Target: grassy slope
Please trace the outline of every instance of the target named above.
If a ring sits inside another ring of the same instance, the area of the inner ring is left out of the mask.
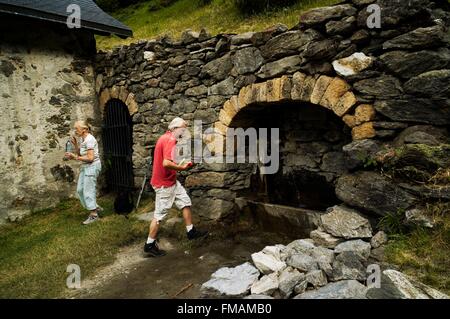
[[[60,203],[56,208],[43,211],[33,215],[16,224],[8,224],[1,227],[0,232],[0,298],[54,298],[62,295],[66,285],[66,279],[69,274],[66,270],[69,264],[78,264],[81,269],[82,280],[94,272],[97,268],[112,262],[120,246],[123,246],[137,238],[145,238],[146,226],[112,213],[112,200],[106,197],[99,200],[100,204],[105,208],[104,218],[99,222],[85,227],[79,223],[88,216],[83,210],[77,200],[70,200]]]
[[[450,203],[428,206],[428,215],[434,220],[437,225],[432,231],[426,229],[418,228],[409,233],[392,235],[386,249],[386,257],[387,261],[400,267],[400,270],[437,289],[442,291],[450,296]]]
[[[186,29],[198,31],[204,26],[211,34],[226,33],[242,33],[248,31],[257,31],[262,30],[277,23],[284,23],[290,28],[298,23],[300,13],[311,8],[334,4],[338,0],[301,0],[296,4],[288,8],[281,9],[250,17],[242,16],[231,0],[213,0],[211,4],[201,7],[198,0],[179,0],[170,6],[151,13],[148,9],[149,1],[120,10],[112,14],[116,18],[133,29],[135,37],[124,40],[114,36],[108,37],[97,36],[97,43],[98,49],[110,49],[115,46],[135,42],[140,39],[151,39],[163,34],[168,34],[176,38]]]

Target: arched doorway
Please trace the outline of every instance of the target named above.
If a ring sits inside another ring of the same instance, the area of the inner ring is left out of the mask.
[[[119,99],[111,99],[106,104],[104,111],[103,125],[102,130],[103,144],[106,172],[106,181],[108,189],[112,191],[129,190],[134,189],[134,183],[132,157],[133,147],[132,134],[133,130],[131,117],[127,105]]]
[[[265,202],[273,204],[324,211],[326,208],[340,203],[336,196],[334,183],[337,177],[346,172],[342,147],[351,142],[350,128],[330,110],[309,103],[294,101],[284,101],[259,104],[253,104],[238,112],[229,125],[230,128],[277,128],[279,132],[279,169],[275,174],[260,175],[257,165],[251,177],[249,189],[239,191],[240,195],[256,201]]]

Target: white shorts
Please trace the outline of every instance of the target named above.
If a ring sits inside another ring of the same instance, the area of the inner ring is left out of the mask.
[[[191,200],[186,191],[179,181],[175,181],[177,183],[170,187],[166,187],[154,188],[156,195],[155,209],[154,216],[159,222],[166,216],[168,212],[172,207],[174,203],[180,210],[188,206],[192,206]]]

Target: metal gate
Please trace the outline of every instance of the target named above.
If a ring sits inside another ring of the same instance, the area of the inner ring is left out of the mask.
[[[125,190],[130,190],[134,188],[134,182],[132,160],[132,121],[127,106],[121,101],[117,99],[113,99],[108,101],[105,107],[104,119],[102,129],[103,146],[106,170],[106,181],[109,189],[114,191]]]

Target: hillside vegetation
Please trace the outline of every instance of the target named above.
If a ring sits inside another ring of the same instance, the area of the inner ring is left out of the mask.
[[[205,27],[210,34],[226,33],[241,33],[249,31],[259,31],[278,23],[282,23],[290,27],[297,25],[301,12],[312,8],[336,4],[338,0],[300,0],[295,4],[287,7],[267,10],[262,13],[251,15],[243,15],[233,0],[212,0],[210,4],[205,5],[203,0],[179,0],[168,6],[155,10],[155,0],[139,3],[116,11],[110,14],[133,29],[134,38],[122,39],[115,36],[105,37],[97,36],[97,49],[107,50],[119,45],[128,44],[143,39],[151,39],[161,35],[169,35],[175,38],[179,37],[184,30],[189,29],[197,31]]]

